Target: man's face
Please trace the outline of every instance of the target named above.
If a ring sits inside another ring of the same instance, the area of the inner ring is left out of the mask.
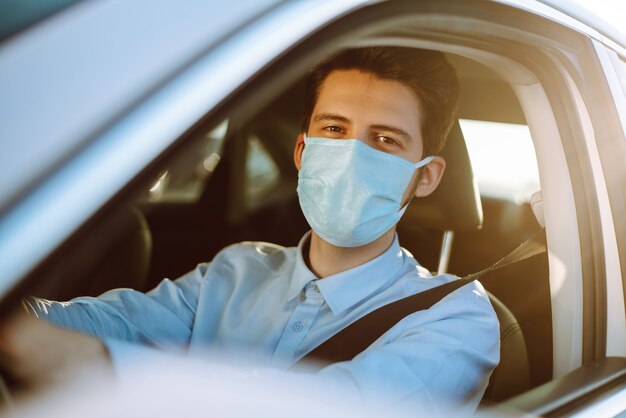
[[[358,139],[381,151],[396,155],[409,161],[416,162],[422,158],[423,143],[420,129],[421,113],[419,102],[411,90],[398,81],[380,79],[373,75],[356,70],[344,70],[331,72],[321,86],[318,98],[312,113],[307,136],[340,139]]]
[[[373,75],[356,70],[341,70],[332,72],[321,85],[318,98],[313,110],[307,136],[337,139],[359,139],[375,149],[398,156],[412,162],[417,162],[423,158],[423,142],[421,134],[421,111],[419,102],[411,90],[399,82],[381,79]],[[417,170],[403,197],[403,203],[407,202],[415,190],[418,176]]]

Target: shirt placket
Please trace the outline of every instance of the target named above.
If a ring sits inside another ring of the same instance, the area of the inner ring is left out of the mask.
[[[293,363],[295,353],[301,345],[304,338],[310,330],[318,313],[324,302],[324,300],[315,283],[310,283],[305,287],[304,294],[304,299],[296,306],[281,336],[276,348],[272,361],[273,365],[279,367],[286,367]]]

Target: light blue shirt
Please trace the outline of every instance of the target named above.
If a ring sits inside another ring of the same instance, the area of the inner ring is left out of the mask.
[[[309,236],[309,232],[295,249],[259,242],[245,242],[227,247],[217,254],[212,262],[203,264],[175,281],[165,279],[154,289],[144,294],[130,289],[118,289],[107,292],[97,298],[81,297],[65,303],[31,298],[28,304],[33,313],[59,325],[92,334],[105,341],[115,367],[120,368],[129,353],[146,350],[148,346],[166,349],[176,345],[186,347],[192,354],[209,348],[231,352],[253,350],[256,356],[267,364],[285,370],[331,336],[366,314],[384,305],[456,279],[450,275],[431,276],[408,252],[400,247],[396,236],[390,248],[380,256],[358,267],[318,280],[303,261],[302,248]],[[385,391],[397,402],[414,402],[440,410],[443,404],[456,404],[466,412],[475,409],[487,385],[490,374],[499,361],[499,327],[497,317],[481,284],[475,281],[456,290],[427,310],[414,313],[403,319],[352,361],[340,362],[323,368],[316,376],[349,386],[365,397]]]

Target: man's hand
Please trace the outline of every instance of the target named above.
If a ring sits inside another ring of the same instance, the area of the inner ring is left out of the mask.
[[[88,371],[110,371],[110,361],[105,346],[97,339],[88,335],[56,327],[44,321],[28,315],[22,312],[18,312],[0,325],[0,368],[4,374],[27,387],[40,387],[54,384],[79,374],[89,367]]]

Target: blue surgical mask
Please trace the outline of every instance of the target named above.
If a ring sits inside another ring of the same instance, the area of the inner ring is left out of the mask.
[[[401,208],[402,197],[416,169],[429,163],[434,157],[427,157],[417,163],[413,163],[400,157],[377,150],[357,139],[306,138],[298,180],[298,196],[304,215],[312,229],[325,241],[338,247],[357,247],[373,242],[396,224],[400,219],[406,208]]]

